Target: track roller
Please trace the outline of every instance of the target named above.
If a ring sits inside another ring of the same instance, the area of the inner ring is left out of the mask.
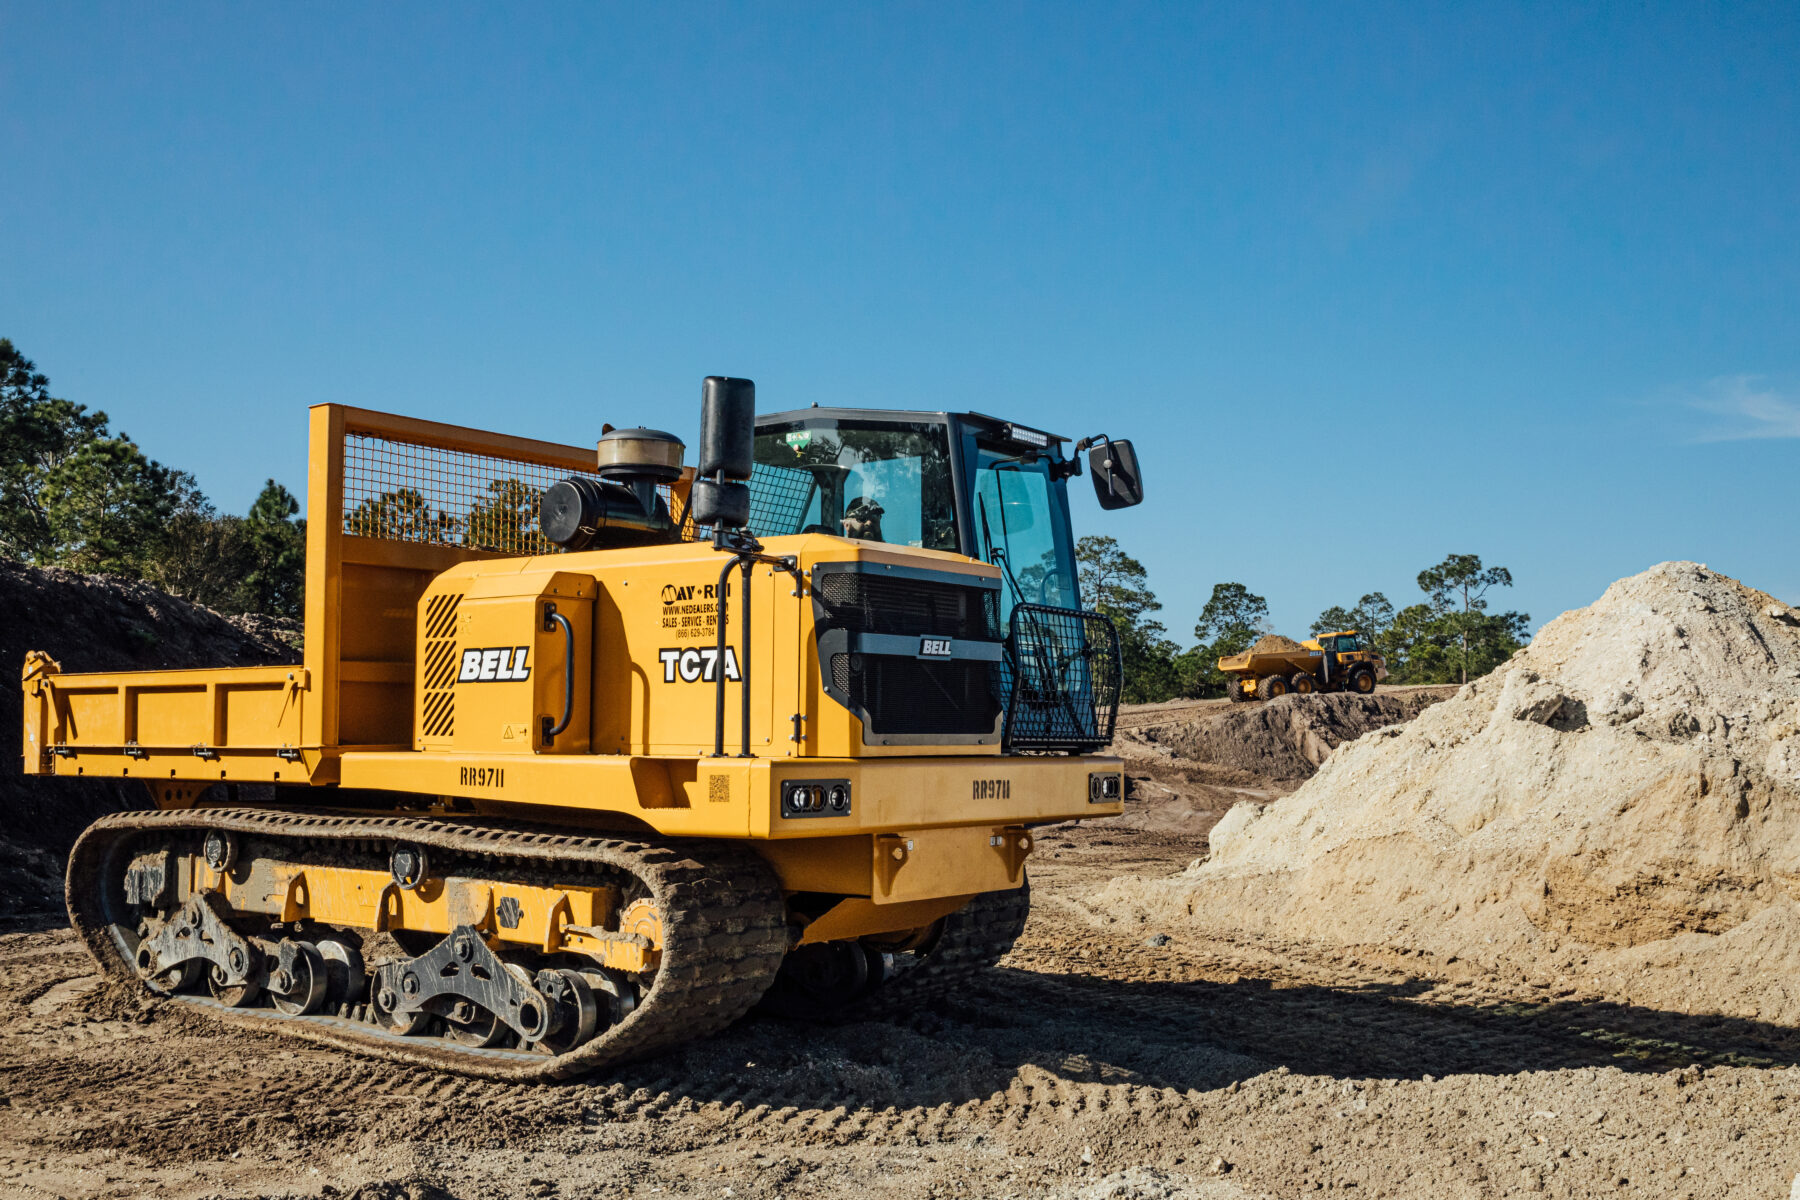
[[[313,944],[292,939],[283,939],[277,947],[276,960],[267,973],[267,986],[273,1006],[279,1011],[291,1016],[315,1012],[324,1005],[329,991],[329,970],[325,958]]]

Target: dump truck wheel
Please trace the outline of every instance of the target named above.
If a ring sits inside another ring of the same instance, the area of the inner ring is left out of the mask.
[[[1292,692],[1302,695],[1311,694],[1317,690],[1317,684],[1314,677],[1304,672],[1297,672],[1289,679],[1289,685]]]
[[[1227,696],[1232,703],[1243,703],[1248,702],[1252,699],[1252,695],[1244,690],[1241,678],[1235,677],[1228,677],[1227,688]]]
[[[1348,680],[1350,689],[1358,694],[1365,695],[1372,694],[1376,689],[1376,679],[1373,671],[1364,665],[1353,669]]]
[[[1271,675],[1265,677],[1258,682],[1256,693],[1261,700],[1267,701],[1286,694],[1289,690],[1286,678]]]

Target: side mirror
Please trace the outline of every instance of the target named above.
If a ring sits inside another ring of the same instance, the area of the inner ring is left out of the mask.
[[[690,506],[694,521],[697,525],[725,528],[741,528],[749,523],[750,493],[747,484],[696,478],[692,485]]]
[[[755,414],[755,384],[747,379],[712,376],[704,379],[697,476],[693,484],[691,510],[696,524],[739,528],[747,523],[750,497],[745,481],[752,476]]]
[[[1097,499],[1103,509],[1112,510],[1135,506],[1143,501],[1143,490],[1138,461],[1132,444],[1128,439],[1105,442],[1088,450],[1088,461]]]

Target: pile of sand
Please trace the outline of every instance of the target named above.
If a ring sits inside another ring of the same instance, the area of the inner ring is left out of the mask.
[[[1278,634],[1268,634],[1259,638],[1250,648],[1250,652],[1255,654],[1297,652],[1306,649],[1299,642]]]
[[[1800,1023],[1800,617],[1772,597],[1693,563],[1667,563],[1613,585],[1595,605],[1560,616],[1507,665],[1404,725],[1382,729],[1338,749],[1307,784],[1270,806],[1239,805],[1213,830],[1211,859],[1171,881],[1113,883],[1099,900],[1210,926],[1353,944],[1383,944],[1457,957],[1499,972],[1569,983],[1641,1004]]]

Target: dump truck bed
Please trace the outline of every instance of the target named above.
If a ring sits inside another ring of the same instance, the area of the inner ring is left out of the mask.
[[[82,674],[27,674],[23,746],[25,774],[57,774],[53,758],[83,756],[103,774],[137,775],[147,780],[203,777],[235,782],[263,782],[304,781],[309,776],[300,751],[303,707],[308,697],[307,671],[299,665]]]
[[[1287,674],[1294,671],[1317,672],[1322,656],[1318,651],[1298,650],[1268,653],[1246,653],[1220,658],[1218,664],[1220,670],[1228,674],[1251,673],[1258,675]]]

